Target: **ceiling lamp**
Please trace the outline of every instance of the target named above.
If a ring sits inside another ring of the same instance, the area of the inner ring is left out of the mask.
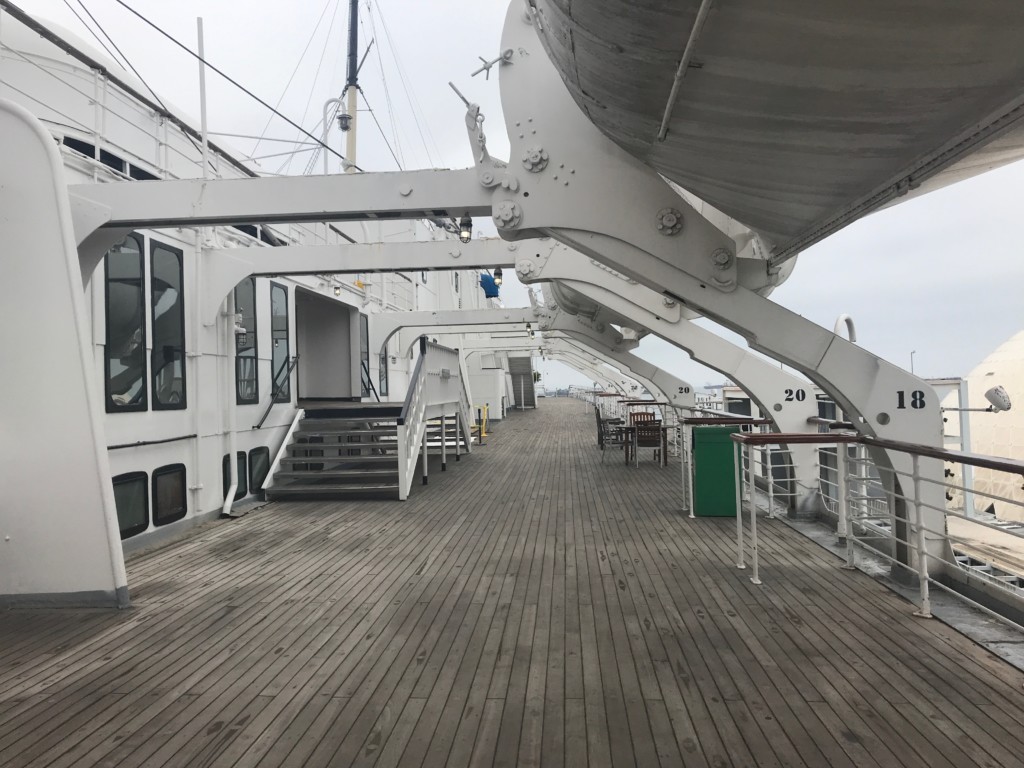
[[[468,244],[472,238],[472,220],[468,215],[461,217],[459,224],[459,240],[464,244]]]
[[[499,286],[502,285],[503,277],[503,272],[501,267],[497,267],[494,271],[493,275],[495,284]]]

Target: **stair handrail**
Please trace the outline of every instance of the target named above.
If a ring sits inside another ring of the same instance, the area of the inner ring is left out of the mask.
[[[298,362],[300,356],[296,355],[289,360],[286,359],[279,368],[273,380],[278,382],[272,391],[269,404],[258,423],[253,426],[253,430],[260,429],[265,422],[275,404],[277,404],[277,397],[283,388],[283,383],[290,380],[291,374]],[[279,375],[284,368],[286,362],[288,364],[288,368],[283,378],[279,379]]]
[[[426,428],[425,411],[425,389],[426,379],[424,372],[427,356],[426,337],[420,337],[420,355],[411,375],[409,387],[397,423],[397,444],[399,487],[399,500],[406,500],[410,491],[419,448]]]
[[[299,408],[296,413],[291,425],[284,437],[278,451],[260,489],[265,491],[273,481],[275,475],[279,469],[282,460],[287,454],[288,448],[292,441],[295,432],[298,428],[302,420],[305,416],[305,409]]]
[[[361,364],[361,368],[363,384],[364,388],[373,394],[377,403],[382,402],[376,388],[373,384],[368,361],[362,359]]]

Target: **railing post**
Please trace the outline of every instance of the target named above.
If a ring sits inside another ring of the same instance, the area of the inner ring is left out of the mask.
[[[838,442],[836,446],[837,456],[837,492],[837,508],[838,514],[837,533],[839,546],[846,546],[849,533],[848,519],[849,515],[849,498],[847,477],[848,473],[848,457],[846,444]]]
[[[756,504],[752,501],[750,507],[750,516],[751,520],[750,524],[751,542],[752,573],[750,579],[753,584],[758,585],[762,583],[759,577],[759,558],[758,547],[757,520],[757,509]],[[751,463],[750,471],[753,475],[753,466]]]
[[[447,453],[446,446],[447,442],[446,429],[446,418],[443,413],[440,418],[441,448],[442,461],[441,470],[443,472],[447,470]]]
[[[843,459],[841,463],[837,461],[837,466],[842,474],[842,505],[845,510],[846,520],[846,562],[841,568],[845,570],[856,570],[855,553],[856,534],[854,526],[854,518],[857,516],[852,514],[854,507],[853,501],[850,497],[856,490],[859,496],[867,496],[867,487],[857,489],[857,485],[849,483],[847,476],[849,472],[848,457],[844,445]],[[854,444],[855,461],[860,454],[860,444]]]
[[[919,455],[912,454],[912,474],[914,494],[913,504],[915,517],[917,554],[918,558],[919,591],[920,595],[920,608],[914,615],[924,618],[931,618],[929,574],[928,568],[925,531],[921,498],[921,482],[919,468]]]
[[[734,451],[736,470],[736,508],[737,530],[737,569],[746,569],[744,560],[742,506],[742,491],[743,473],[742,456],[740,444],[736,441]]]
[[[772,449],[769,444],[766,448],[767,474],[768,482],[768,512],[767,516],[770,520],[774,518],[774,476],[772,458]]]
[[[457,463],[461,460],[462,421],[461,416],[456,413],[455,420],[455,434],[456,438],[455,445],[455,459]]]
[[[407,444],[408,434],[408,429],[406,425],[399,425],[397,432],[397,446],[398,462],[399,484],[399,499],[405,501],[408,496],[408,488],[411,481],[409,477],[408,464],[408,456],[409,448]]]
[[[427,486],[428,482],[428,431],[426,428],[426,418],[424,413],[422,418],[424,422],[423,428],[422,447],[422,454],[421,458],[422,466],[422,484]]]

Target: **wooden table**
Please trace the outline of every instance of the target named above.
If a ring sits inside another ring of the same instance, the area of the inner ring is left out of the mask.
[[[625,463],[628,465],[632,456],[635,467],[638,466],[637,425],[623,425],[620,429],[627,433],[626,447],[625,452]],[[660,457],[660,465],[665,468],[668,464],[668,433],[673,427],[662,425],[658,425],[661,434]],[[651,425],[639,425],[648,427]]]

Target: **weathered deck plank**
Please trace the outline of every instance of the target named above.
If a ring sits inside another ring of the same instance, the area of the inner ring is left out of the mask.
[[[762,587],[734,567],[732,521],[687,518],[678,512],[678,466],[661,470],[653,460],[628,469],[616,453],[602,465],[592,437],[592,413],[577,401],[547,399],[536,412],[514,413],[474,455],[430,476],[430,485],[401,502],[278,503],[240,519],[207,525],[185,540],[129,560],[134,608],[122,613],[17,610],[0,615],[0,768],[82,766],[531,766],[962,766],[1019,766],[1024,749],[1024,676],[943,624],[914,619],[907,603],[864,575],[840,571],[837,559],[780,522],[761,522]]]

